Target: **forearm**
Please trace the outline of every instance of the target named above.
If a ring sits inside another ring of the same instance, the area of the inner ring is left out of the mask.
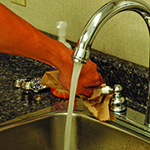
[[[17,55],[28,57],[41,61],[50,65],[52,65],[58,69],[59,69],[59,78],[64,87],[69,90],[70,88],[71,79],[73,67],[73,62],[71,57],[72,51],[65,46],[61,43],[52,39],[43,34],[31,25],[8,9],[0,3],[0,52],[2,52]],[[94,87],[100,85],[103,81],[98,72],[97,73],[97,68],[95,64],[90,61],[85,65],[83,65],[79,78],[78,83],[77,93],[84,94],[88,96],[92,95],[92,88],[90,87]]]
[[[70,61],[71,61],[71,55],[72,51],[68,49],[60,43],[52,39],[51,39],[43,34],[31,25],[24,20],[18,16],[1,4],[0,5],[0,40],[0,51],[6,53],[23,56],[32,58],[54,66],[60,69],[64,61],[64,65]]]

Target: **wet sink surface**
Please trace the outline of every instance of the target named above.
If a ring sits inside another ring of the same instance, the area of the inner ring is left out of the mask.
[[[37,119],[33,119],[29,121],[25,121],[18,124],[18,123],[1,128],[0,129],[0,150],[63,150],[64,133],[67,113],[63,112],[55,113],[50,113]],[[84,115],[78,114],[73,114],[72,130],[71,141],[71,150],[126,150],[124,149],[131,150],[150,150],[150,143],[146,141],[140,139],[132,135],[117,129],[108,124],[104,123],[100,123],[97,120]]]

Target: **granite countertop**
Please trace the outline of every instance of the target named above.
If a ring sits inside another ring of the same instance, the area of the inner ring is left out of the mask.
[[[22,99],[22,94],[24,90],[17,88],[14,87],[14,81],[18,79],[28,79],[30,80],[35,77],[39,77],[42,78],[42,77],[46,71],[50,71],[51,67],[50,66],[39,61],[24,57],[11,55],[2,53],[0,53],[0,104],[0,123],[16,118],[29,113],[34,112],[53,105],[58,102],[62,101],[63,100],[52,95],[49,88],[45,90],[38,93],[39,94],[43,95],[43,99],[38,104],[33,98],[30,105],[28,102]],[[33,96],[37,94],[32,92]]]
[[[128,61],[121,59],[118,58],[104,53],[93,50],[91,55],[90,58],[91,60],[97,64],[98,68],[98,72],[100,72],[106,83],[108,85],[112,87],[116,84],[120,84],[122,87],[122,93],[121,91],[122,96],[126,99],[127,103],[127,106],[140,112],[144,114],[146,113],[147,103],[148,99],[149,81],[149,68],[144,67]]]
[[[0,53],[0,112],[0,123],[2,123],[27,114],[52,106],[57,103],[65,99],[58,98],[51,94],[50,89],[45,90],[38,93],[44,96],[42,100],[39,104],[33,99],[30,104],[23,100],[22,97],[23,90],[18,88],[14,88],[14,81],[18,79],[26,79],[30,80],[34,78],[34,77],[38,77],[42,78],[45,72],[51,70],[51,66],[48,65],[39,61],[24,57]],[[95,50],[91,50],[90,59],[97,64],[98,68],[98,72],[102,75],[107,85],[112,87],[116,84],[120,84],[123,88],[122,95],[127,101],[127,106],[145,114],[146,110],[146,103],[148,99],[148,94],[149,72],[149,68],[141,66],[135,64],[115,57]],[[51,38],[56,39],[56,36],[52,35],[42,32]],[[69,42],[74,47],[76,43]],[[34,95],[37,95],[35,93],[31,93]]]

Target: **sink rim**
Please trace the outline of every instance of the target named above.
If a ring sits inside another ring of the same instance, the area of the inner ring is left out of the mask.
[[[142,141],[147,143],[150,144],[150,139],[141,135],[138,133],[136,133],[136,132],[129,129],[123,128],[125,127],[121,128],[119,127],[114,124],[113,125],[113,121],[101,122],[99,122],[99,120],[93,116],[91,115],[85,114],[82,112],[78,111],[74,111],[73,114],[73,116],[76,116],[83,117],[90,120],[98,123],[108,127],[109,128],[113,128],[111,129],[117,130],[124,133],[129,135],[137,139],[142,140]],[[67,116],[67,111],[64,111],[60,110],[62,111],[58,110],[60,111],[51,112],[36,116],[34,116],[30,118],[24,119],[20,121],[0,127],[0,132],[19,126],[34,122],[40,120],[55,116],[61,116],[59,115]]]

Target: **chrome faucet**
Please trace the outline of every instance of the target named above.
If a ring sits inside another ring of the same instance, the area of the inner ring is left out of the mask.
[[[147,25],[149,33],[150,35],[150,6],[143,1],[141,0],[112,0],[106,4],[94,13],[94,14],[87,23],[83,30],[77,43],[76,47],[72,56],[73,60],[73,61],[78,62],[85,64],[89,59],[90,51],[90,49],[95,38],[98,32],[103,26],[107,21],[117,14],[124,11],[133,11],[138,13],[144,20]],[[145,122],[146,125],[150,127],[150,98],[148,104],[147,108],[147,112]]]

